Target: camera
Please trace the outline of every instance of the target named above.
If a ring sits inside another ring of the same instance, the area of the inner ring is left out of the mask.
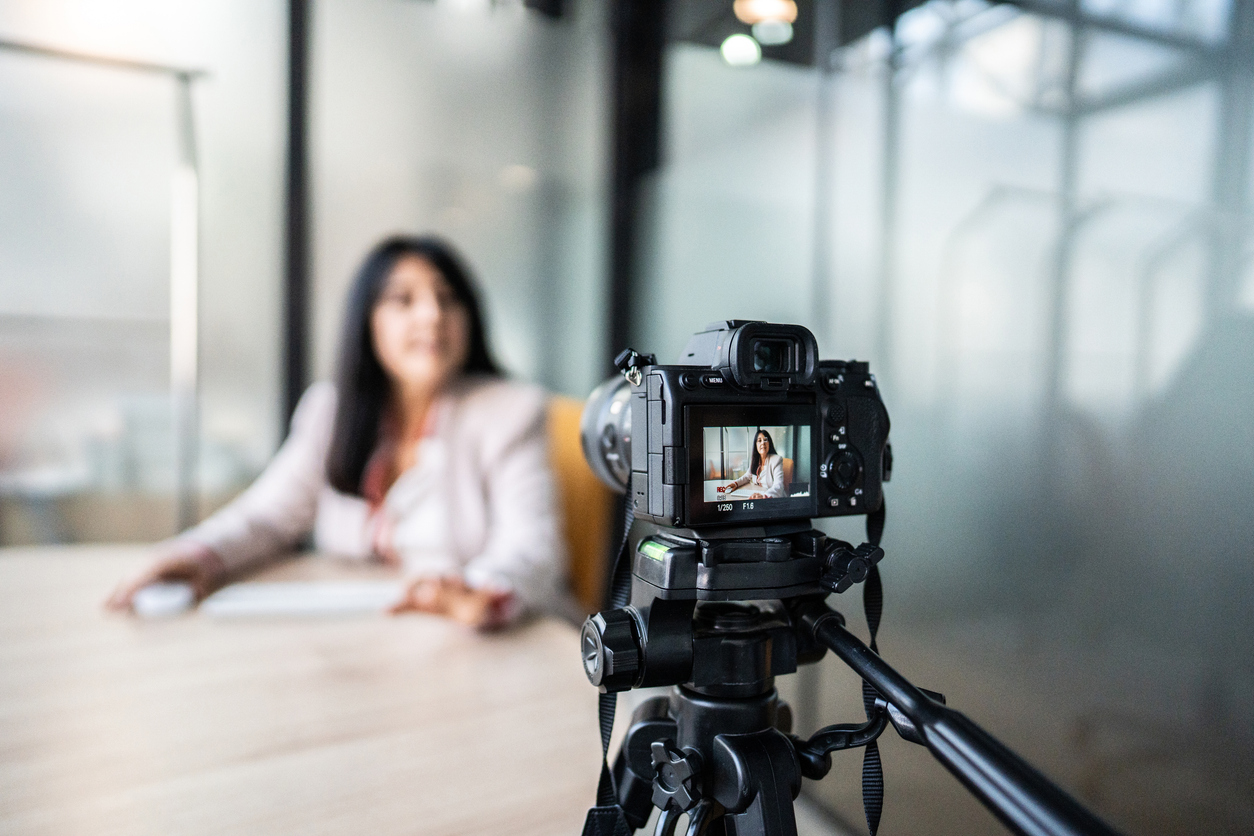
[[[636,517],[667,527],[699,529],[870,513],[882,504],[882,484],[892,476],[888,415],[867,362],[820,360],[815,336],[803,326],[732,320],[713,323],[692,336],[677,365],[659,365],[652,356],[625,351],[617,361],[626,376],[603,383],[588,399],[581,426],[585,457],[603,482],[630,495]]]
[[[598,478],[626,494],[624,535],[612,575],[608,608],[586,619],[580,639],[583,670],[599,692],[603,753],[608,753],[616,693],[634,688],[672,686],[637,705],[612,766],[603,764],[597,804],[587,815],[584,836],[635,832],[659,809],[655,834],[675,834],[681,815],[688,817],[688,834],[797,836],[793,803],[804,779],[819,780],[829,772],[834,752],[866,746],[863,768],[864,807],[872,834],[878,825],[883,783],[876,739],[891,725],[903,739],[924,746],[1017,833],[1115,836],[1112,830],[974,723],[946,705],[942,695],[916,687],[878,657],[875,643],[882,603],[878,567],[884,519],[882,487],[892,474],[888,416],[867,362],[819,360],[816,339],[803,326],[725,320],[694,334],[677,365],[658,365],[653,357],[626,350],[614,362],[623,375],[597,387],[585,406],[580,429],[585,456]],[[775,690],[774,679],[820,660],[829,649],[862,679],[866,723],[830,725],[805,738],[793,733],[791,710]],[[863,582],[870,647],[844,628],[844,617],[827,605],[828,596]],[[855,547],[811,527],[813,517],[867,514],[867,542]]]

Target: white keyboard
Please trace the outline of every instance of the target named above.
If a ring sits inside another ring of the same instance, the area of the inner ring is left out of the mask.
[[[318,581],[314,582],[255,582],[230,585],[209,596],[200,605],[201,612],[210,617],[307,616],[336,616],[381,613],[396,603],[402,595],[403,583],[396,581]]]

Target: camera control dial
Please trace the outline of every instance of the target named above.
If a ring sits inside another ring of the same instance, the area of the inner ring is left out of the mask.
[[[852,492],[863,471],[863,465],[860,457],[854,449],[848,449],[833,451],[827,458],[824,469],[827,480],[834,491],[840,494],[848,494]]]

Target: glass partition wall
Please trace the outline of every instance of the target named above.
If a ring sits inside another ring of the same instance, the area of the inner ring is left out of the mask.
[[[176,151],[170,80],[13,51],[0,52],[0,84],[4,84],[3,180],[10,185],[3,200],[5,265],[0,283],[0,384],[4,392],[3,533],[6,539],[67,540],[71,535],[65,506],[92,488],[149,494],[172,491],[174,468],[167,369],[169,356],[169,178]],[[116,111],[129,110],[127,124],[119,126]],[[93,159],[106,164],[89,173]]]
[[[604,292],[605,20],[597,3],[534,4],[561,15],[543,14],[511,0],[320,0],[311,4],[309,124],[312,239],[310,350],[314,378],[332,375],[345,290],[367,248],[390,232],[437,232],[460,248],[480,278],[498,358],[515,375],[572,395],[585,396],[604,372]],[[181,161],[177,84],[166,76],[0,49],[0,544],[159,539],[178,529],[176,437],[171,403],[171,181]],[[286,3],[220,2],[173,5],[145,0],[37,4],[0,0],[0,39],[205,70],[191,96],[200,166],[199,424],[190,445],[198,451],[193,489],[203,513],[234,495],[257,474],[282,438],[281,319]]]
[[[0,397],[0,544],[158,539],[235,492],[257,469],[275,445],[278,341],[274,336],[281,207],[283,8],[279,3],[191,3],[178,6],[134,0],[101,4],[0,2]]]
[[[1254,513],[1254,278],[1250,268],[1251,3],[985,2],[937,0],[834,50],[829,65],[768,58],[734,67],[708,36],[750,31],[712,3],[674,3],[681,15],[708,10],[701,37],[673,37],[665,54],[663,165],[649,177],[642,206],[642,298],[633,321],[636,347],[673,362],[689,334],[715,318],[756,318],[805,324],[816,332],[824,356],[870,360],[893,419],[894,479],[889,486],[882,652],[915,682],[936,689],[1122,829],[1135,833],[1237,832],[1254,828]],[[887,790],[882,832],[997,833],[1003,830],[924,750],[893,738],[881,742]],[[861,717],[860,695],[852,674],[829,660],[790,686],[804,729]],[[860,754],[845,753],[828,779],[805,787],[839,817],[860,824]],[[834,602],[858,626],[861,600],[849,592]],[[857,543],[859,520],[823,525]]]
[[[314,4],[311,123],[314,212],[314,370],[320,378],[332,374],[345,294],[355,268],[370,247],[384,235],[399,231],[439,233],[465,254],[480,283],[498,360],[514,375],[578,397],[586,396],[604,371],[604,190],[606,37],[603,8],[595,2],[566,2],[559,18],[536,13],[519,2],[417,2],[413,0],[321,0]]]

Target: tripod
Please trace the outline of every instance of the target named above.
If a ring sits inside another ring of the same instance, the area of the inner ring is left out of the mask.
[[[641,827],[655,805],[662,810],[655,834],[671,836],[682,814],[689,813],[689,834],[791,834],[797,831],[792,803],[801,788],[802,769],[797,740],[789,736],[792,722],[790,707],[779,698],[769,671],[774,636],[781,621],[777,611],[754,604],[715,603],[702,606],[696,615],[697,631],[706,640],[714,638],[726,675],[722,683],[695,687],[675,686],[669,696],[650,698],[636,709],[614,769],[620,799],[631,825]]]
[[[820,780],[831,768],[831,752],[871,744],[890,724],[903,739],[924,746],[1014,832],[1034,836],[1105,836],[1115,831],[969,719],[944,705],[943,696],[914,686],[845,628],[843,617],[825,604],[826,595],[863,581],[883,551],[865,544],[857,549],[812,530],[786,536],[706,540],[663,530],[641,540],[633,559],[631,606],[597,613],[584,625],[584,665],[592,682],[606,692],[656,685],[674,685],[668,696],[651,698],[637,707],[612,770],[616,799],[631,830],[643,827],[655,806],[661,810],[654,836],[673,836],[681,816],[688,815],[687,836],[796,836],[793,806],[803,779]],[[819,660],[829,649],[874,689],[865,724],[827,726],[805,740],[793,734],[791,711],[775,690],[773,678]]]

